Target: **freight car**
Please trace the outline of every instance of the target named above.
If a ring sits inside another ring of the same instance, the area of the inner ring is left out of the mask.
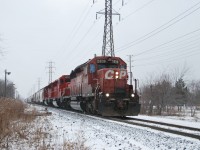
[[[99,114],[103,116],[130,116],[137,115],[140,111],[139,97],[137,92],[137,88],[136,84],[133,91],[133,86],[127,84],[128,78],[127,66],[125,62],[121,58],[117,57],[101,56],[95,56],[94,58],[89,60],[85,63],[77,67],[73,70],[70,75],[64,75],[39,91],[32,96],[31,99],[32,102],[41,103],[52,106],[70,109],[80,110],[89,114]]]

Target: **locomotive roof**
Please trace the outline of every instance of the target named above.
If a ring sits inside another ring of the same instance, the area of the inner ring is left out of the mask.
[[[81,68],[85,66],[87,64],[89,64],[87,63],[91,60],[89,59],[88,61],[78,66],[73,70],[76,71]]]
[[[64,77],[70,78],[69,77],[71,76],[67,75],[63,75],[61,76],[57,79],[50,83],[46,86],[43,88],[47,88],[56,82],[60,79]]]
[[[93,61],[95,59],[108,59],[110,58],[113,59],[111,58],[116,59],[123,61],[124,62],[120,57],[116,57],[106,56],[97,56],[95,57],[89,61]]]
[[[75,74],[81,72],[83,67],[90,63],[95,61],[97,59],[107,59],[112,58],[110,59],[114,58],[112,59],[117,59],[125,63],[120,57],[116,57],[104,56],[97,56],[93,58],[88,60],[88,61],[78,66],[73,70],[72,70],[70,74],[70,78],[73,78],[77,75]]]
[[[77,70],[83,67],[94,60],[95,59],[100,59],[98,58],[102,59],[106,59],[111,58],[119,59],[124,62],[120,57],[116,57],[104,56],[97,56],[92,59],[90,59],[86,62],[78,66],[73,70],[74,72],[79,71]]]

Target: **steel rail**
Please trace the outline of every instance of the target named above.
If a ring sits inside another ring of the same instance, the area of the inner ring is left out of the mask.
[[[155,121],[148,120],[135,118],[126,117],[122,119],[129,120],[134,120],[144,122],[152,123],[162,125],[166,125],[167,126],[179,128],[184,129],[195,131],[199,131],[200,133],[200,128],[189,127],[180,125],[167,123]]]
[[[175,134],[187,137],[194,138],[200,140],[200,135],[197,135],[189,133],[184,132],[171,129],[164,128],[150,125],[139,123],[134,122],[130,122],[130,120],[128,121],[129,120],[125,120],[118,118],[109,118],[110,120],[126,123],[132,125],[143,126],[141,127],[146,127],[157,130],[162,131],[169,133]]]

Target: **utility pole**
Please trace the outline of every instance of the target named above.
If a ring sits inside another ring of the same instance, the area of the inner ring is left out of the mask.
[[[7,70],[5,70],[5,90],[4,97],[8,96],[7,95],[7,75],[10,75],[11,73],[12,72],[7,72]]]
[[[38,92],[40,89],[40,82],[41,82],[39,77],[38,80]]]
[[[115,56],[114,49],[113,31],[112,20],[112,15],[116,15],[120,16],[120,14],[116,12],[113,13],[112,4],[112,0],[105,0],[105,8],[104,12],[100,11],[96,13],[99,14],[104,14],[105,16],[104,33],[103,38],[102,55],[103,56],[109,56],[113,57]]]
[[[130,77],[130,85],[132,85],[133,76],[132,71],[132,66],[133,68],[132,63],[132,56],[134,55],[128,55],[129,57],[129,63]]]
[[[49,72],[49,85],[52,81],[52,78],[53,68],[56,68],[52,65],[55,63],[51,61],[47,63],[49,63],[49,66],[47,68],[49,69],[48,74]]]

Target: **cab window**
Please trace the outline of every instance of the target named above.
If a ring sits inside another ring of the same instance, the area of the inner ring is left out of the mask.
[[[90,64],[90,73],[94,73],[96,70],[95,65],[94,64]]]
[[[127,66],[125,65],[121,65],[120,68],[123,69],[127,69]]]
[[[116,64],[98,64],[98,70],[105,68],[118,68],[118,65]]]

